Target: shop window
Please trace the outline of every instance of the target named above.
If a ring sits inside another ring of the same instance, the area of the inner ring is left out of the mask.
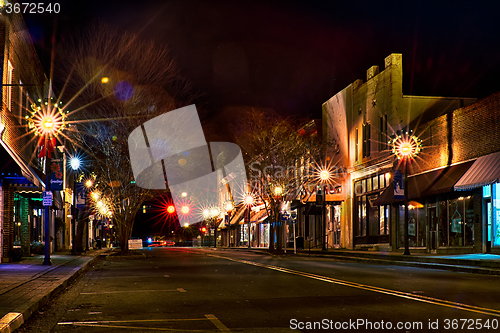
[[[493,208],[492,206],[493,212],[493,217],[492,221],[493,225],[492,235],[493,239],[493,246],[500,246],[500,183],[497,183],[492,185],[492,191],[494,191],[493,196]]]
[[[372,180],[373,185],[372,183],[373,190],[377,190],[379,188],[379,184],[378,180],[379,180],[378,176],[374,176]]]
[[[464,211],[465,219],[465,246],[473,246],[474,242],[474,211],[473,207],[474,207],[473,203],[474,203],[471,196],[469,196],[464,199],[464,203],[465,213]]]
[[[464,218],[463,214],[464,210],[463,201],[463,198],[449,200],[448,210],[449,221],[448,219],[449,233],[449,246],[459,246],[463,245],[464,223]]]
[[[379,223],[380,219],[379,214],[379,210],[378,206],[375,206],[371,203],[374,201],[379,197],[376,193],[375,195],[371,195],[367,197],[367,215],[368,225],[367,227],[369,236],[370,235],[379,235]]]
[[[405,233],[404,226],[405,228],[404,222],[405,206],[403,205],[398,205],[399,209],[398,220],[398,229],[397,231],[398,235],[397,240],[398,238],[398,247],[401,248],[405,246]]]
[[[380,174],[382,175],[379,175],[379,183],[378,181],[380,188],[382,188],[386,187],[385,180],[384,182],[385,178],[384,174]]]
[[[439,205],[438,210],[439,210],[438,215],[439,230],[438,237],[438,242],[439,246],[443,247],[444,246],[448,246],[448,215],[447,202],[448,201],[444,200],[443,201],[439,201]]]
[[[366,179],[367,186],[365,187],[367,188],[367,192],[371,192],[372,190],[372,180],[373,179],[370,178]]]
[[[367,225],[366,221],[367,219],[366,208],[367,210],[366,196],[362,196],[361,199],[361,210],[360,214],[361,222],[361,230],[360,235],[362,236],[366,236],[366,229]]]
[[[490,198],[491,196],[491,185],[486,185],[488,186],[483,186],[483,198]]]

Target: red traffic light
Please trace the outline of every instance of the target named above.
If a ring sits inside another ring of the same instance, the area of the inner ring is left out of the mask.
[[[201,230],[204,234],[207,230],[206,227],[202,227]]]
[[[169,205],[167,208],[167,213],[172,214],[175,212],[175,206],[173,205]]]

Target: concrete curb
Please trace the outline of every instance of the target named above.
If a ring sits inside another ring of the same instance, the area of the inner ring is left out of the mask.
[[[76,267],[68,274],[56,285],[49,289],[44,290],[40,292],[28,302],[22,306],[9,313],[0,319],[0,333],[9,333],[13,332],[21,326],[33,313],[37,311],[63,290],[80,275],[82,274],[104,254],[98,254],[92,259],[78,267]],[[56,267],[56,268],[65,265],[63,264]]]

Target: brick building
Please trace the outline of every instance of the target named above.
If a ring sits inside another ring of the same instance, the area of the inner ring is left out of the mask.
[[[367,70],[367,81],[357,80],[338,93],[323,104],[323,134],[329,140],[335,139],[339,144],[337,155],[332,152],[327,153],[337,167],[347,171],[343,184],[344,200],[338,204],[328,207],[328,215],[340,218],[340,231],[337,236],[339,247],[351,249],[375,248],[396,249],[401,246],[397,241],[396,207],[389,201],[375,205],[375,201],[392,183],[394,169],[397,164],[396,159],[387,143],[393,133],[404,132],[410,127],[422,129],[419,125],[441,116],[448,117],[453,110],[471,105],[476,99],[418,96],[404,95],[402,87],[402,54],[391,54],[385,60],[385,68],[381,73],[376,65]],[[427,129],[432,132],[433,140],[443,140],[434,135],[438,129],[431,126]],[[444,167],[440,158],[437,162],[433,156],[431,162]],[[420,168],[428,170],[432,167],[422,163]],[[424,132],[423,138],[425,146],[427,140]]]
[[[2,13],[0,17],[0,48],[2,79],[2,107],[0,112],[0,257],[2,262],[12,260],[15,250],[22,251],[23,256],[30,255],[30,248],[34,242],[42,241],[43,230],[41,193],[44,186],[42,170],[42,164],[45,160],[36,158],[36,140],[33,135],[29,134],[25,117],[32,103],[42,97],[47,85],[46,78],[23,19],[20,14],[8,14]]]
[[[446,114],[424,122],[418,121],[411,125],[416,129],[415,133],[422,138],[424,149],[419,157],[411,163],[408,189],[410,202],[409,227],[410,225],[409,245],[416,251],[447,253],[482,253],[487,252],[500,253],[500,183],[500,93],[496,93],[473,104],[452,111]],[[393,249],[404,247],[403,226],[403,202],[394,199],[393,183],[376,199],[374,205],[390,205],[392,209],[391,228]]]

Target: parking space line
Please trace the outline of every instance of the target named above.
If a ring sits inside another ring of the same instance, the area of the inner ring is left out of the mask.
[[[222,332],[231,332],[215,315],[211,314],[206,314],[205,316]]]
[[[131,326],[122,325],[128,323],[134,324],[133,323],[172,322],[195,321],[205,321],[210,320],[220,331],[225,332],[231,332],[219,319],[212,314],[208,314],[204,316],[207,318],[197,318],[175,319],[161,319],[117,320],[90,321],[70,322],[59,322],[58,325],[68,325],[90,327],[115,328],[129,329],[148,330],[164,331],[179,332],[205,332],[208,330],[184,329],[162,328],[149,327]]]
[[[128,293],[133,293],[152,292],[187,292],[185,289],[181,288],[176,288],[178,289],[162,290],[133,290],[117,291],[113,291],[93,292],[83,292],[79,294],[81,295],[92,295],[109,294]]]

